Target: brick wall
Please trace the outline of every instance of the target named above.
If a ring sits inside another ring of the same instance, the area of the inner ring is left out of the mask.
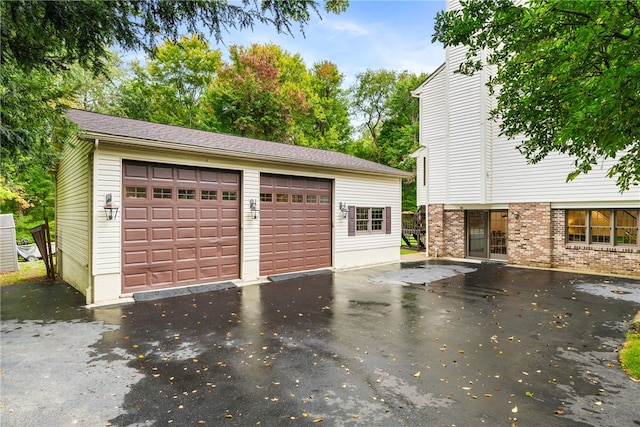
[[[428,206],[427,212],[428,230],[428,234],[427,238],[428,242],[427,252],[427,256],[436,256],[436,247],[438,251],[437,256],[449,256],[444,254],[445,249],[444,242],[444,205],[440,204],[433,204]]]
[[[429,243],[428,252],[428,256],[436,256],[436,249],[437,247],[439,257],[448,257],[463,258],[465,255],[465,236],[464,211],[460,210],[452,211],[451,210],[445,211],[443,204],[433,204],[428,206],[428,239]]]
[[[552,249],[551,210],[550,203],[515,203],[509,205],[508,244],[507,250],[509,263],[521,265],[540,267],[552,267]]]
[[[447,250],[447,256],[457,258],[463,258],[466,256],[465,213],[463,210],[449,210],[444,212],[444,222],[445,226],[444,235],[444,241],[446,242]]]

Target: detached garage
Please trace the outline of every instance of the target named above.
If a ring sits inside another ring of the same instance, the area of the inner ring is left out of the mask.
[[[66,146],[57,175],[56,237],[59,275],[66,281],[85,294],[87,303],[109,303],[138,292],[221,282],[248,283],[276,274],[331,268],[342,269],[398,261],[401,229],[401,181],[408,173],[340,153],[140,121],[71,109],[67,115],[79,128],[78,138]]]

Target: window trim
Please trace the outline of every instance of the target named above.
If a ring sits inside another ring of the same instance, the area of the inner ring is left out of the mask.
[[[583,209],[565,209],[565,225],[564,229],[565,235],[565,243],[571,245],[582,245],[604,247],[640,247],[640,207],[636,208],[615,208],[607,209],[603,208]],[[608,212],[609,216],[609,236],[599,234],[596,236],[603,236],[608,237],[608,242],[593,241],[594,237],[593,231],[594,227],[601,228],[607,228],[601,225],[594,225],[593,216],[595,212]],[[619,226],[617,220],[620,212],[636,211],[636,227],[623,226]],[[635,243],[618,243],[617,235],[620,229],[630,229],[635,228],[636,233],[635,238]],[[569,223],[569,218],[570,212],[585,212],[585,218],[584,224],[574,225]],[[570,233],[569,232],[570,227],[574,228],[577,227],[584,229],[584,240],[569,240]]]
[[[390,227],[388,223],[390,220],[390,207],[368,206],[349,206],[349,235],[365,235],[390,234]],[[358,216],[362,213],[366,213],[366,218]],[[374,216],[374,212],[380,212],[375,218]],[[362,228],[363,224],[366,228]]]

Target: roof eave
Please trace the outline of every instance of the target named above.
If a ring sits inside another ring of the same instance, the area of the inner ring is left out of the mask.
[[[261,158],[256,158],[254,154],[250,153],[238,152],[227,149],[219,149],[192,145],[180,144],[173,142],[162,141],[115,135],[104,133],[91,131],[81,130],[82,137],[86,139],[96,139],[106,143],[122,146],[128,146],[138,148],[143,147],[147,148],[152,147],[168,151],[176,152],[185,152],[224,157],[228,157],[262,163],[273,163],[286,164],[298,166],[324,166],[343,171],[350,172],[357,172],[363,174],[379,176],[395,176],[399,178],[408,178],[412,176],[412,173],[390,168],[390,170],[381,171],[337,165],[332,163],[312,162],[297,160],[282,156],[270,155],[261,155]]]

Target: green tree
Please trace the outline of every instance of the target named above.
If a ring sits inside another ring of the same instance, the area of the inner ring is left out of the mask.
[[[415,173],[416,163],[412,155],[419,147],[419,101],[411,95],[411,91],[417,87],[427,78],[426,74],[413,74],[405,71],[398,75],[398,79],[388,100],[387,105],[390,112],[389,117],[383,124],[380,133],[379,138],[382,155],[382,163],[406,171]],[[403,183],[402,192],[403,210],[413,212],[416,208],[416,187],[415,178],[408,178]]]
[[[428,76],[425,74],[416,75],[406,71],[400,72],[383,70],[368,70],[357,75],[356,81],[350,89],[350,98],[352,110],[356,121],[360,121],[360,137],[349,145],[348,153],[406,171],[415,171],[415,159],[410,156],[419,146],[419,102],[410,93]],[[409,179],[403,183],[403,210],[416,210],[415,180]]]
[[[348,99],[342,85],[344,81],[344,75],[340,73],[337,67],[334,63],[325,60],[315,63],[311,70],[311,110],[306,125],[307,129],[305,133],[309,140],[305,145],[337,151],[343,151],[350,139],[352,130],[349,119]]]
[[[356,81],[349,89],[351,112],[356,122],[360,122],[361,137],[359,143],[352,148],[353,154],[378,162],[382,162],[383,155],[379,137],[383,124],[390,116],[390,111],[388,107],[388,102],[397,80],[397,72],[383,69],[368,71],[356,74]]]
[[[201,98],[214,77],[222,62],[220,50],[211,50],[208,42],[195,35],[190,37],[184,37],[177,42],[167,41],[158,47],[154,56],[147,58],[144,66],[137,62],[131,63],[131,77],[123,80],[119,88],[118,94],[110,108],[111,112],[120,114],[133,118],[155,122],[197,128],[201,128]]]
[[[525,138],[517,147],[530,163],[536,163],[555,151],[575,157],[574,170],[568,174],[567,180],[571,180],[607,159],[617,159],[608,172],[622,192],[640,183],[640,15],[640,1],[532,0],[523,5],[507,0],[462,0],[462,9],[439,13],[436,19],[434,38],[448,46],[464,45],[469,47],[466,61],[460,65],[460,72],[471,74],[485,66],[480,59],[486,53],[486,63],[495,65],[497,70],[487,85],[497,94],[497,105],[491,116],[500,120],[501,133],[512,138],[520,135]]]

